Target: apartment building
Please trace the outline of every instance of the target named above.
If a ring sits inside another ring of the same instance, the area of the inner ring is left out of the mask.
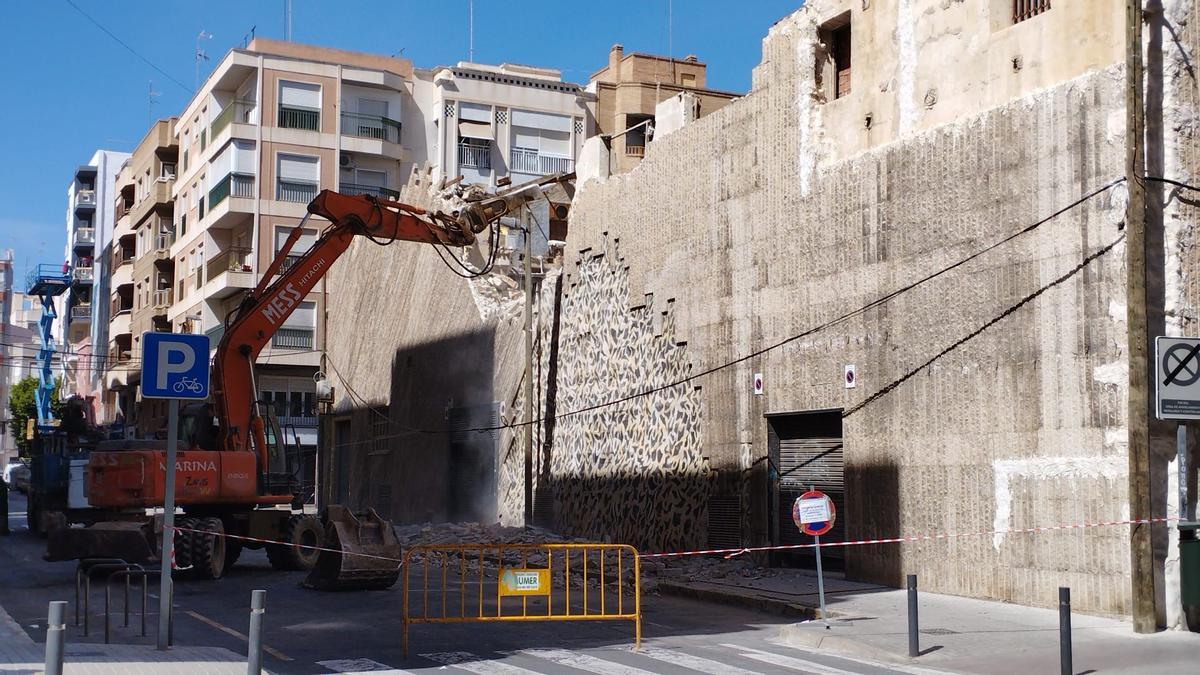
[[[623,45],[617,44],[611,48],[607,65],[591,75],[588,88],[595,96],[595,118],[599,134],[611,136],[609,172],[614,174],[629,171],[640,163],[645,154],[647,142],[652,139],[655,123],[656,106],[672,97],[687,94],[689,120],[693,120],[718,110],[740,94],[708,89],[706,83],[706,65],[693,55],[678,59],[641,53],[624,54]]]
[[[516,184],[548,174],[573,170],[584,140],[595,128],[587,104],[591,97],[578,85],[563,81],[559,70],[508,64],[498,66],[461,62],[453,66],[414,71],[413,97],[426,122],[423,138],[414,138],[419,153],[426,155],[433,167],[435,180],[463,176],[463,183],[483,185],[493,190],[504,177]]]
[[[170,332],[167,316],[173,285],[173,260],[169,254],[173,238],[173,200],[171,191],[177,171],[177,149],[174,136],[175,117],[158,121],[152,126],[117,174],[115,210],[116,221],[112,241],[105,251],[110,271],[109,326],[104,375],[105,390],[99,420],[105,423],[123,421],[143,435],[151,435],[160,430],[165,420],[165,405],[160,401],[140,401],[139,390],[140,371],[134,360],[140,357],[142,334],[149,331]]]
[[[130,157],[129,153],[97,150],[87,164],[77,167],[67,189],[66,240],[63,265],[72,274],[72,286],[56,304],[57,314],[55,336],[64,354],[61,367],[63,386],[62,396],[80,395],[91,403],[93,415],[102,398],[103,359],[107,356],[108,334],[109,264],[102,254],[110,244],[115,226],[115,179],[122,164]]]
[[[412,67],[407,60],[256,38],[244,49],[231,50],[219,63],[174,126],[179,157],[178,176],[173,188],[175,239],[168,252],[175,273],[165,324],[178,332],[207,332],[215,348],[245,291],[254,287],[290,232],[306,214],[306,205],[322,189],[395,198],[414,161],[401,133],[405,109],[411,108]],[[323,282],[305,299],[274,336],[258,360],[257,377],[260,398],[274,402],[281,421],[295,427],[303,445],[316,447],[315,386],[313,380],[323,346],[326,289]],[[288,256],[285,269],[315,242],[328,223],[314,218]]]

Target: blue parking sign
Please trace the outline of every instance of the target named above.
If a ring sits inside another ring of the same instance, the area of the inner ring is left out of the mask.
[[[146,398],[203,399],[208,398],[209,382],[209,355],[210,343],[208,335],[147,332],[141,337],[143,346],[141,380],[142,396]]]

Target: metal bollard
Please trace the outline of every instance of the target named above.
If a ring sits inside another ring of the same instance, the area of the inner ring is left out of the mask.
[[[66,601],[51,601],[49,605],[45,651],[45,661],[44,665],[46,675],[63,675],[63,660],[65,641],[65,631]]]
[[[919,639],[918,610],[917,585],[917,575],[910,573],[907,577],[907,598],[908,620],[908,655],[913,658],[920,656]]]
[[[262,667],[262,630],[263,616],[265,612],[265,590],[253,590],[252,594],[250,622],[248,638],[247,671],[248,675],[260,675]]]
[[[1061,675],[1073,675],[1070,599],[1070,587],[1059,587],[1060,651]]]

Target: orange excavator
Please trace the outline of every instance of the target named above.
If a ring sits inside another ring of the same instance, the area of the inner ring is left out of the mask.
[[[226,332],[215,349],[210,401],[186,406],[181,416],[176,472],[176,503],[185,513],[176,520],[176,566],[200,578],[220,578],[244,548],[266,547],[269,560],[276,569],[311,569],[317,564],[320,547],[399,558],[390,524],[371,511],[361,521],[342,506],[326,507],[324,523],[301,508],[300,489],[273,406],[257,400],[254,363],[261,350],[357,237],[367,237],[379,245],[401,240],[443,247],[472,245],[481,232],[491,229],[493,256],[498,236],[498,220],[541,192],[521,188],[504,195],[476,197],[452,213],[432,212],[390,200],[322,191],[308,206],[308,213],[293,231],[258,283],[226,320]],[[91,507],[107,510],[111,516],[86,528],[63,528],[52,533],[47,548],[48,561],[108,557],[134,562],[151,562],[161,549],[161,521],[147,518],[145,510],[163,506],[166,469],[165,442],[149,440],[103,441],[90,456],[85,473],[85,493]],[[389,586],[395,581],[394,564],[362,556],[342,556],[331,562],[321,559],[322,578],[312,585],[323,588],[355,588]],[[314,214],[332,223],[312,247],[290,266],[284,266],[291,248],[303,234],[305,222]],[[562,181],[562,175],[539,183]]]

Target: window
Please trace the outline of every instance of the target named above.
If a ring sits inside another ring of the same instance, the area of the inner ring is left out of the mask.
[[[817,58],[818,85],[823,92],[827,101],[841,98],[849,94],[851,89],[851,34],[850,13],[847,12],[820,27],[818,33],[823,49],[818,49]]]
[[[167,179],[174,179],[176,172],[176,164],[173,162],[162,162],[160,169],[160,178]]]
[[[697,80],[695,73],[681,73],[680,76],[681,80],[680,85],[687,87],[695,87]]]
[[[315,131],[319,130],[319,115],[321,103],[321,87],[317,84],[287,81],[281,79],[278,110],[278,126],[284,128],[302,129]]]
[[[1048,10],[1052,7],[1050,0],[1012,0],[1012,22],[1015,24],[1031,18]]]
[[[389,452],[390,419],[388,415],[388,407],[384,406],[370,407],[370,423],[372,444],[372,448],[369,454],[384,454]]]
[[[490,155],[491,145],[490,139],[468,138],[460,138],[458,146],[458,163],[461,168],[491,169]]]
[[[317,230],[306,228],[303,233],[293,245],[280,269],[280,273],[286,272],[297,261],[315,244],[317,237]],[[274,251],[277,255],[282,249],[284,244],[294,228],[287,226],[275,226],[275,244]]]
[[[277,160],[278,174],[277,199],[283,201],[309,203],[316,195],[319,184],[320,169],[318,157],[285,154],[280,153]]]

